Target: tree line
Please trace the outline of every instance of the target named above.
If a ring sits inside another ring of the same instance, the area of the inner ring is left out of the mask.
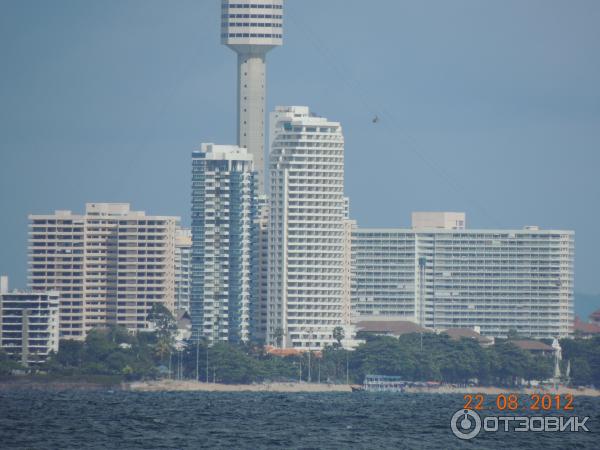
[[[353,351],[342,349],[338,335],[338,342],[318,352],[282,357],[268,353],[263,345],[253,343],[233,344],[223,342],[209,346],[205,340],[185,342],[178,350],[175,345],[175,321],[166,308],[157,308],[151,313],[155,331],[130,334],[123,328],[115,326],[91,330],[84,341],[61,341],[58,352],[38,369],[55,376],[110,375],[130,380],[166,377],[225,383],[282,382],[305,381],[339,383],[362,383],[365,374],[394,375],[413,381],[435,381],[449,383],[464,383],[475,382],[482,385],[509,386],[518,384],[522,380],[544,380],[552,377],[554,370],[554,355],[533,354],[514,345],[511,338],[505,340],[497,339],[494,345],[482,348],[474,339],[455,340],[444,334],[407,334],[399,337],[381,336],[367,336],[366,341]],[[569,360],[572,384],[600,386],[600,337],[590,339],[562,339],[563,354],[562,371],[564,375]],[[19,367],[19,363],[0,353],[0,374],[6,374]]]
[[[188,341],[181,351],[164,346],[156,332],[131,335],[124,329],[117,327],[92,330],[83,342],[70,340],[61,341],[60,348],[40,369],[50,374],[68,376],[79,375],[117,375],[129,380],[167,377],[226,383],[279,382],[305,381],[339,383],[361,383],[366,374],[394,375],[415,381],[437,381],[449,383],[466,383],[475,381],[485,385],[514,385],[521,379],[546,379],[552,376],[553,357],[533,355],[518,348],[509,342],[499,342],[490,348],[482,348],[477,342],[468,339],[454,340],[443,334],[412,334],[399,337],[371,336],[354,351],[348,351],[337,345],[328,346],[321,351],[283,357],[269,354],[263,346],[250,343],[237,345],[222,342],[208,347],[206,341]]]
[[[592,385],[598,388],[600,387],[600,335],[589,339],[565,339],[560,341],[563,359],[563,370],[567,371],[565,366],[570,364],[570,375],[573,384],[579,386],[587,386]]]

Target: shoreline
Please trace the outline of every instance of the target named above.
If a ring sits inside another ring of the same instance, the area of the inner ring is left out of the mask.
[[[173,380],[169,379],[125,382],[121,380],[75,379],[56,379],[24,378],[0,379],[0,391],[29,389],[53,391],[80,390],[110,390],[138,392],[261,392],[288,393],[352,393],[352,387],[362,387],[362,385],[330,384],[325,383],[287,382],[244,384],[204,383],[190,380]],[[600,397],[600,389],[584,388],[579,389],[560,386],[555,389],[551,387],[523,388],[485,386],[461,387],[445,385],[437,387],[407,387],[403,394],[457,395],[464,394],[483,394],[493,396],[512,393],[524,395],[539,394],[563,395],[570,394],[576,397],[584,396],[595,397]]]
[[[119,376],[93,375],[61,376],[33,375],[21,375],[19,376],[0,376],[0,391],[32,389],[39,390],[57,391],[64,390],[109,390],[122,389],[124,384],[123,377]]]
[[[125,383],[126,390],[142,392],[190,391],[207,392],[279,392],[283,393],[333,392],[352,392],[350,385],[342,384],[297,383],[287,382],[282,383],[238,384],[207,383],[188,380],[178,380],[165,380],[148,381]]]
[[[322,393],[333,392],[348,393],[352,392],[351,385],[341,384],[295,383],[234,384],[205,383],[188,380],[179,381],[171,380],[148,381],[125,383],[124,388],[131,391],[146,392],[166,392],[170,391],[205,392],[271,392],[304,393]],[[580,396],[600,397],[600,390],[588,388],[578,389],[561,386],[556,388],[512,388],[490,387],[464,387],[442,386],[433,388],[419,387],[410,387],[406,389],[405,394],[480,394],[495,395],[517,393],[525,395],[537,394],[554,394]]]

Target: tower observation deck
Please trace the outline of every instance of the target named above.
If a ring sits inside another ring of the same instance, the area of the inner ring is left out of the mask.
[[[283,29],[283,0],[222,0],[221,42],[236,52],[238,56],[238,90],[237,94],[238,114],[237,138],[239,147],[245,147],[253,157],[255,169],[258,173],[258,192],[264,192],[265,180],[264,150],[265,134],[266,63],[266,53],[275,47],[282,45]]]

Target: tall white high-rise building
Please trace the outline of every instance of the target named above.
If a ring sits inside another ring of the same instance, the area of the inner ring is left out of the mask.
[[[64,339],[84,339],[90,329],[111,324],[121,325],[133,331],[147,328],[147,315],[155,303],[161,303],[173,311],[175,296],[175,234],[180,218],[171,216],[150,216],[141,211],[131,211],[128,203],[87,203],[85,214],[74,214],[70,211],[57,211],[52,215],[29,215],[29,287],[36,291],[60,291],[60,336]]]
[[[268,333],[270,342],[276,342],[281,335],[285,347],[318,348],[333,342],[332,333],[334,328],[342,325],[344,242],[343,220],[345,216],[344,186],[344,141],[341,125],[310,113],[307,107],[276,107],[270,118],[270,196],[269,269],[269,312]]]
[[[253,287],[257,269],[254,259],[256,255],[257,211],[256,178],[252,157],[245,149],[237,146],[208,144],[202,144],[201,150],[192,153],[192,294],[190,306],[194,339],[205,337],[209,342],[224,341],[236,342],[250,340],[250,311],[255,291]]]
[[[413,213],[413,228],[376,229],[355,227],[352,231],[352,309],[354,314],[362,318],[373,316],[404,319],[414,321],[424,326],[437,329],[478,327],[485,336],[505,337],[512,328],[522,335],[537,338],[567,337],[572,331],[574,291],[574,236],[572,231],[558,230],[542,230],[537,227],[528,227],[516,230],[496,230],[466,229],[464,213]]]
[[[238,93],[237,97],[238,115],[238,145],[247,149],[253,158],[255,170],[258,174],[258,191],[264,193],[265,174],[264,159],[266,79],[266,53],[275,47],[282,45],[283,31],[283,0],[222,0],[222,13],[221,42],[237,53],[238,59]]]

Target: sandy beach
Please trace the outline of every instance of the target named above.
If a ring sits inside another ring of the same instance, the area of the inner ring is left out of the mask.
[[[184,380],[180,381],[170,380],[159,380],[155,381],[134,382],[127,385],[128,390],[149,392],[158,391],[198,391],[221,392],[351,392],[350,386],[343,384],[294,383],[281,383],[247,384],[240,385],[232,384],[206,383]]]
[[[305,392],[351,392],[351,386],[343,384],[293,383],[236,384],[200,383],[188,380],[179,381],[171,380],[157,380],[153,381],[135,382],[126,384],[122,387],[127,390],[148,392],[167,391],[194,391],[217,392]],[[524,388],[520,389],[512,388],[486,387],[464,387],[443,386],[434,388],[420,387],[410,387],[406,389],[405,393],[438,394],[473,394],[478,393],[490,395],[495,395],[511,393],[517,393],[529,395],[534,393],[547,394],[571,394],[575,396],[585,396],[600,397],[600,390],[587,388],[577,389],[563,387],[543,389],[539,388]]]
[[[0,392],[9,390],[24,389],[57,390],[103,390],[108,389],[145,392],[192,391],[215,392],[270,392],[293,393],[329,393],[333,392],[346,393],[352,392],[351,385],[338,384],[295,382],[243,384],[200,383],[190,380],[183,380],[179,381],[167,379],[130,382],[121,382],[116,380],[78,379],[48,379],[37,377],[18,377],[11,379],[0,379]],[[491,396],[496,396],[502,394],[516,393],[524,395],[538,394],[571,394],[575,397],[585,396],[600,397],[600,390],[588,388],[575,389],[562,386],[555,388],[551,387],[525,388],[493,387],[460,387],[448,385],[444,385],[437,387],[407,387],[404,394],[483,394]],[[352,386],[360,388],[360,384]]]

